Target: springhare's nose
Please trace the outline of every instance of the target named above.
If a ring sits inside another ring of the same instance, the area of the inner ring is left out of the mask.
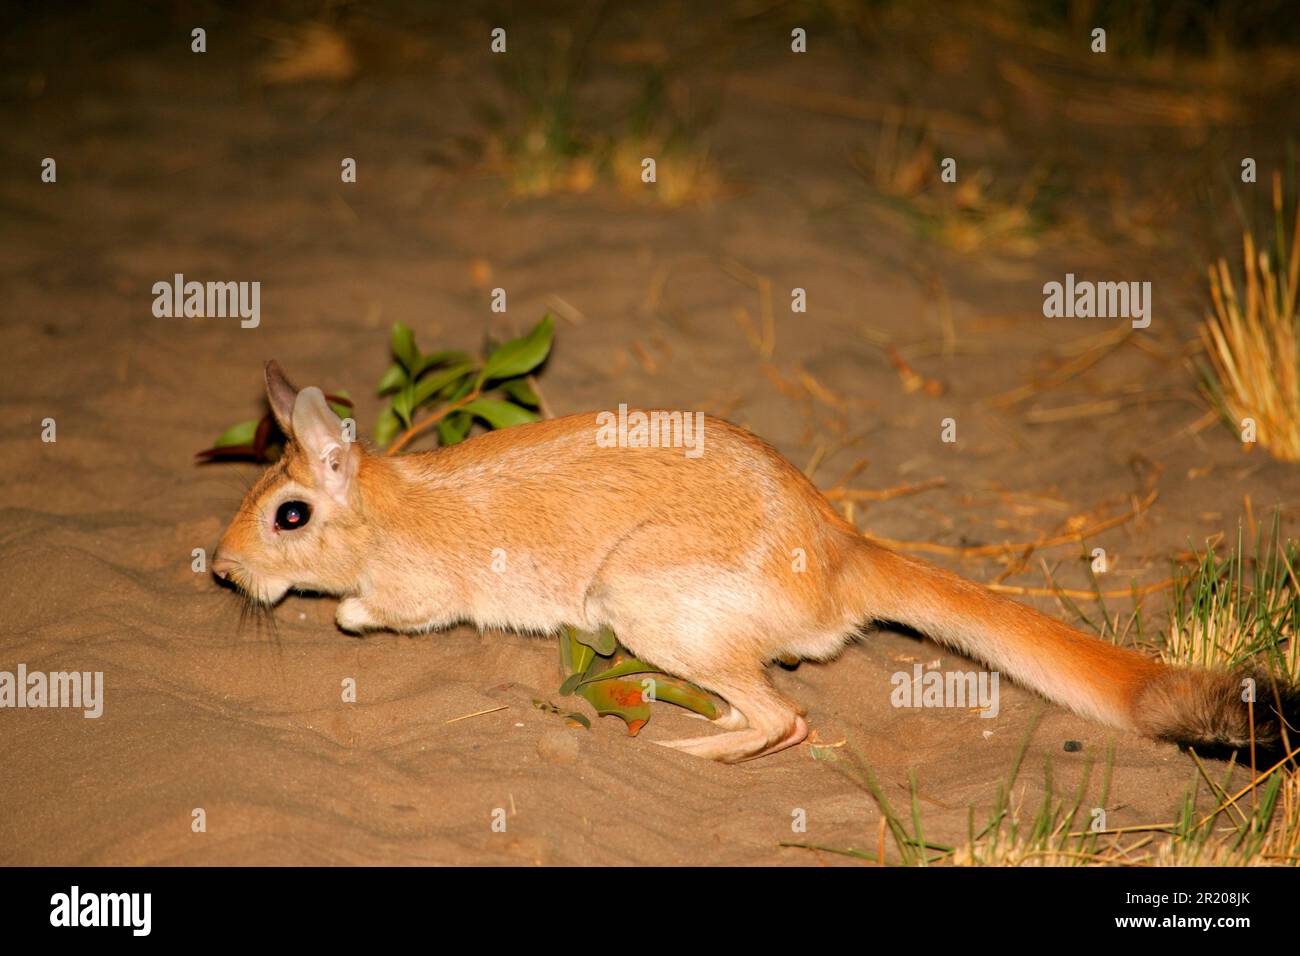
[[[224,580],[230,580],[230,575],[238,566],[238,562],[234,561],[224,554],[218,553],[214,558],[212,565],[212,570],[215,575]]]

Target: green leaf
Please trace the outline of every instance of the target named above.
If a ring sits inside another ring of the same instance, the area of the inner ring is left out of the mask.
[[[535,421],[539,418],[536,413],[509,402],[493,399],[478,398],[462,406],[461,411],[474,415],[483,419],[494,428],[504,428]]]
[[[418,363],[418,367],[414,370],[413,375],[417,378],[426,371],[439,365],[452,363],[457,364],[474,361],[473,357],[467,353],[459,351],[441,351],[424,356]]]
[[[475,381],[468,377],[444,391],[444,397],[451,401],[457,401],[468,396],[475,386]]]
[[[503,382],[500,386],[501,390],[517,404],[537,408],[540,404],[539,398],[525,377],[520,377]]]
[[[676,678],[661,676],[654,679],[655,687],[654,696],[656,700],[677,705],[699,714],[711,720],[717,718],[718,714],[717,706],[707,693],[694,685]]]
[[[386,447],[395,439],[402,429],[402,423],[390,405],[383,409],[375,425],[374,436],[376,443],[381,447]]]
[[[419,353],[415,345],[413,331],[402,322],[395,322],[392,327],[391,340],[391,346],[394,357],[403,365],[408,372],[413,372],[420,360]]]
[[[584,681],[584,675],[581,673],[572,673],[564,680],[559,689],[558,693],[563,696],[567,696],[576,693],[577,689]]]
[[[429,375],[419,380],[414,387],[412,404],[413,408],[419,407],[432,398],[445,387],[470,374],[477,367],[471,362],[456,365]]]
[[[591,632],[575,629],[569,631],[575,641],[592,649],[598,654],[604,657],[608,657],[614,654],[617,644],[613,631],[607,627],[602,627],[599,631]]]
[[[619,655],[611,666],[597,673],[589,673],[584,679],[583,683],[597,680],[615,677],[622,677],[637,674],[658,674],[663,673],[660,669],[635,658]]]
[[[593,649],[577,640],[578,628],[568,627],[560,635],[560,672],[565,675],[564,683],[560,685],[560,693],[566,696],[576,692],[578,686],[588,675],[595,660],[595,653]]]
[[[411,424],[411,417],[414,406],[413,395],[414,389],[409,384],[392,398],[391,407],[405,427],[409,428]]]
[[[575,636],[579,632],[570,627],[565,630],[560,637],[561,663],[563,671],[566,675],[576,677],[580,679],[586,677],[595,658],[595,654],[591,647],[578,641]]]
[[[384,373],[377,386],[377,395],[382,396],[401,388],[408,383],[409,377],[404,367],[399,363],[394,362]]]
[[[230,427],[217,438],[213,447],[218,448],[235,445],[251,445],[253,441],[260,420],[250,420]]]
[[[454,445],[464,440],[473,422],[473,417],[460,411],[450,414],[438,423],[437,430],[439,435],[440,443],[444,446]]]
[[[617,716],[626,723],[629,736],[635,736],[650,718],[652,705],[642,698],[643,690],[641,683],[628,680],[611,679],[582,685],[578,690],[578,694],[589,702],[600,716]]]
[[[600,681],[640,674],[655,674],[655,699],[680,706],[714,720],[718,715],[717,705],[707,692],[693,684],[664,674],[661,670],[620,651],[609,667],[599,671],[588,669],[588,673],[569,689],[562,688],[562,693],[575,693],[578,688]],[[585,643],[582,638],[592,636],[583,632],[573,631],[573,640]],[[613,632],[609,631],[610,640],[614,638]],[[566,688],[571,681],[565,681]]]
[[[589,719],[583,714],[576,712],[564,712],[548,701],[535,698],[532,701],[534,707],[547,713],[563,717],[567,722],[590,730],[591,724]]]
[[[490,355],[479,378],[479,385],[491,380],[510,378],[528,373],[542,363],[548,355],[551,346],[555,322],[548,313],[527,335],[504,343]]]

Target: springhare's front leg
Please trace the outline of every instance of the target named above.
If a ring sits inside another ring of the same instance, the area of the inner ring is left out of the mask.
[[[373,630],[391,630],[401,633],[423,633],[450,625],[464,616],[440,608],[439,602],[428,599],[414,601],[390,589],[374,589],[359,595],[349,596],[341,601],[336,612],[336,623],[344,631],[355,634]]]
[[[362,597],[346,597],[340,603],[336,612],[336,624],[343,631],[354,634],[360,634],[383,626],[383,623],[377,614],[373,612]]]

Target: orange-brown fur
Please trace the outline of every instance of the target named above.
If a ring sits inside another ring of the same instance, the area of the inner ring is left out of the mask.
[[[492,432],[438,451],[388,458],[336,439],[342,427],[315,388],[296,393],[273,362],[268,364],[268,396],[290,441],[284,458],[254,486],[221,541],[213,568],[258,599],[272,604],[292,587],[340,595],[337,621],[344,630],[425,631],[460,621],[548,634],[568,625],[591,629],[608,625],[636,656],[720,694],[732,707],[717,723],[724,732],[667,743],[692,754],[732,761],[767,754],[802,741],[808,730],[798,710],[774,691],[764,674],[767,662],[787,656],[828,660],[872,620],[903,623],[982,661],[1078,712],[1116,727],[1193,742],[1237,742],[1243,725],[1222,688],[1236,686],[1224,675],[1173,670],[1130,650],[1114,647],[926,563],[865,542],[796,468],[760,439],[725,421],[706,417],[704,454],[688,458],[681,448],[600,447],[595,412]],[[307,526],[284,532],[271,527],[276,507],[289,498],[307,500],[315,510]],[[1256,737],[1277,736],[1277,721],[1260,720]],[[1256,715],[1267,719],[1270,705],[1261,700]]]

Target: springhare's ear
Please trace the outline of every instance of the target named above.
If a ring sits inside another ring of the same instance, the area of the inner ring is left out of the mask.
[[[344,428],[344,423],[329,406],[322,391],[313,385],[299,392],[293,405],[291,425],[293,439],[309,462],[318,487],[341,503],[346,503],[350,487],[358,466],[358,457]]]
[[[265,364],[265,378],[268,401],[272,412],[283,433],[288,437],[293,437],[292,424],[293,411],[298,390],[290,383],[278,362],[273,359]]]

